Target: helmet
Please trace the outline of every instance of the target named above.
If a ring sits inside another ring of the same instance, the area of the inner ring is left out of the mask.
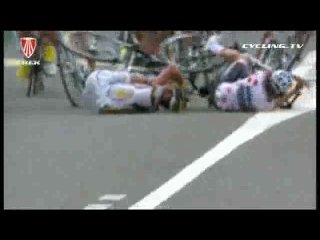
[[[276,92],[277,94],[286,93],[287,93],[293,81],[293,76],[290,72],[282,70],[278,70],[274,72],[271,77],[271,84]]]

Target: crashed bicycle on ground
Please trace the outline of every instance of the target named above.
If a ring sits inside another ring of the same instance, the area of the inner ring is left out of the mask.
[[[127,62],[121,60],[121,49],[125,48],[130,52],[129,57],[135,52],[138,47],[137,44],[128,42],[129,37],[121,40],[121,31],[110,32],[80,31],[60,31],[59,34],[58,57],[58,65],[60,70],[60,74],[63,86],[68,99],[72,106],[77,107],[80,105],[81,95],[84,89],[86,79],[89,73],[96,69],[100,68],[114,70],[127,70],[129,66]],[[86,42],[82,40],[86,38]]]
[[[178,33],[165,40],[161,45],[161,52],[155,62],[160,63],[159,66],[175,63],[188,81],[191,87],[186,90],[189,96],[196,94],[208,99],[208,107],[215,106],[214,94],[215,88],[219,82],[221,75],[229,65],[222,58],[207,51],[204,47],[206,40],[200,33]],[[91,52],[85,50],[77,45],[74,40],[77,33],[73,32],[69,33],[62,33],[61,36],[64,36],[59,47],[58,61],[59,63],[62,82],[69,101],[74,106],[79,106],[79,100],[85,85],[86,73],[81,67],[79,63],[90,60],[103,62],[108,65],[109,69],[122,69],[130,70],[131,64],[121,65],[119,59],[119,54],[114,49],[121,49],[121,45],[132,50],[132,54],[144,54],[139,51],[139,45],[120,41],[117,37],[112,37],[91,32],[87,33],[94,37],[99,43],[112,43],[113,46],[105,47],[105,51]],[[251,61],[256,63],[251,67],[260,67],[262,66],[271,69],[256,58]],[[204,79],[203,87],[199,86],[199,79],[202,75]],[[151,69],[155,74],[160,71],[161,67]],[[194,44],[190,47],[186,42],[189,38]],[[201,89],[207,89],[208,93],[203,93]],[[150,68],[142,68],[146,71],[150,72]]]
[[[216,92],[217,88],[221,82],[222,78],[222,74],[226,72],[224,71],[231,65],[228,63],[223,61],[222,63],[208,69],[209,73],[211,70],[214,74],[209,78],[209,81],[206,81],[203,88],[200,88],[200,91],[197,92],[203,97],[207,97],[209,107],[214,107],[219,110],[219,108],[216,103],[217,101],[216,96]],[[254,72],[257,70],[268,70],[271,72],[277,69],[273,69],[272,67],[262,63],[262,62],[246,53],[242,53],[243,57],[249,59],[249,64],[248,66],[249,72]],[[180,59],[174,56],[173,60],[182,70],[189,73],[192,62],[185,60],[191,60],[187,56]],[[301,94],[301,92],[297,92],[290,101],[286,101],[283,105],[281,103],[281,108],[291,108],[293,104],[296,100]],[[183,39],[189,36],[178,36],[177,39],[173,38],[171,41],[177,43]],[[292,60],[290,59],[288,66],[292,65]],[[206,91],[201,93],[201,89],[203,89]],[[197,60],[201,59],[201,57],[195,59]],[[239,46],[232,48],[238,48],[239,51]],[[170,55],[168,52],[167,56],[170,57]],[[197,87],[193,89],[199,90]],[[200,56],[204,56],[202,53]],[[187,63],[182,62],[186,61]]]

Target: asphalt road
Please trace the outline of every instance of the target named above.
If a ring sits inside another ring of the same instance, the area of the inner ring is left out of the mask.
[[[211,149],[247,121],[254,114],[236,113],[224,113],[208,110],[203,100],[195,100],[189,111],[180,115],[168,113],[129,115],[99,115],[88,110],[71,108],[67,100],[59,76],[47,80],[45,92],[29,99],[25,97],[26,83],[15,78],[15,67],[4,67],[4,209],[82,209],[91,204],[105,204],[105,209],[127,209],[167,181],[182,169]],[[297,117],[279,124],[236,149],[166,201],[159,205],[156,209],[248,209],[293,208],[314,209],[316,205],[316,111],[310,111]],[[254,41],[262,37],[257,32],[247,33],[227,33],[241,42]],[[5,58],[19,57],[12,41],[8,41],[5,50]],[[308,51],[315,49],[315,38],[308,47]],[[100,197],[111,193],[107,200],[99,200]]]

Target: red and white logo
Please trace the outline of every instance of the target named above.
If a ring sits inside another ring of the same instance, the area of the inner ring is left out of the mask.
[[[29,58],[34,54],[37,44],[36,40],[35,38],[27,37],[23,37],[25,38],[20,38],[20,42],[21,48],[24,54],[27,58]]]

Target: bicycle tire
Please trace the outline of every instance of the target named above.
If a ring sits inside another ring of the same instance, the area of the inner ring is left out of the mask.
[[[31,92],[33,84],[34,74],[35,70],[34,72],[34,68],[32,68],[30,74],[29,78],[28,79],[28,84],[26,96],[29,97],[31,97]]]
[[[70,89],[69,87],[69,80],[66,78],[68,78],[64,68],[65,66],[65,64],[62,59],[62,55],[65,54],[66,59],[70,61],[72,61],[70,58],[70,52],[63,46],[59,45],[58,48],[58,57],[57,55],[58,64],[60,72],[60,76],[65,93],[72,107],[79,107],[80,103],[79,104],[80,98],[79,101],[77,101],[75,96],[73,96],[71,87]],[[73,78],[71,84],[74,85],[78,80],[79,82],[78,78],[74,72],[70,74],[71,76],[69,77]],[[81,95],[82,91],[78,94]],[[81,83],[76,83],[79,84]],[[75,87],[77,86],[72,86]],[[69,57],[68,55],[69,53]]]
[[[114,49],[110,47],[106,47],[104,52],[108,52],[105,50],[108,49],[111,54],[109,55],[111,56],[100,57],[96,56],[91,53],[90,52],[78,49],[73,45],[75,44],[70,43],[70,39],[72,36],[76,36],[77,34],[81,34],[81,32],[70,32],[64,33],[66,32],[60,32],[59,41],[58,39],[59,45],[61,45],[66,49],[79,57],[100,62],[109,63],[113,64],[114,63],[118,63],[118,55]],[[95,33],[88,33],[99,38],[103,38],[113,43],[114,44],[121,46],[133,47],[133,44],[123,42],[115,38],[107,37],[106,36]]]
[[[198,37],[201,35],[197,34],[183,33],[172,36],[167,39],[161,44],[161,48],[160,55],[163,61],[167,63],[172,63],[172,56],[169,56],[173,53],[175,55],[173,60],[175,64],[179,65],[182,71],[189,72],[201,72],[208,68],[212,67],[211,66],[193,69],[188,69],[185,65],[189,65],[189,61],[197,61],[195,60],[201,61],[214,59],[214,55],[208,52],[204,54],[201,46],[195,46],[195,49],[200,56],[186,56],[187,49],[185,49],[186,45],[185,41],[189,38],[189,42],[194,37]],[[174,53],[171,51],[175,51]]]

